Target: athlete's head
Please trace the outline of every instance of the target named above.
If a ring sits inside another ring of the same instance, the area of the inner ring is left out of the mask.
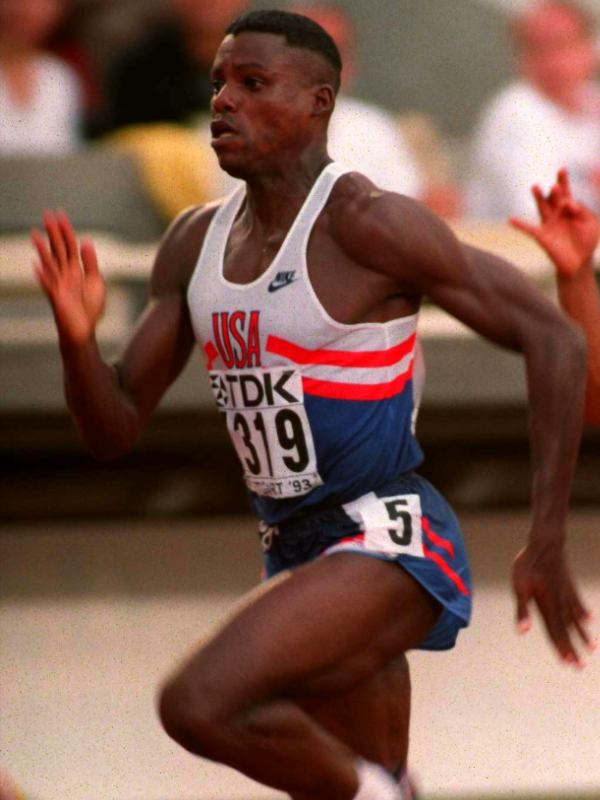
[[[513,21],[512,30],[519,70],[523,76],[547,96],[559,103],[568,102],[594,74],[598,63],[594,26],[591,18],[583,9],[567,0],[545,0],[534,5]]]
[[[347,89],[355,79],[357,71],[356,60],[356,33],[352,19],[346,11],[336,5],[330,3],[322,2],[307,4],[296,2],[291,8],[294,12],[307,16],[323,28],[332,38],[337,46],[343,63],[342,82],[343,87]]]
[[[304,16],[284,11],[255,11],[243,15],[231,24],[213,62],[212,75],[213,88],[212,111],[213,145],[222,167],[232,175],[245,178],[275,169],[282,159],[294,158],[311,146],[325,146],[327,126],[340,83],[341,61],[338,50],[330,36],[316,23]]]

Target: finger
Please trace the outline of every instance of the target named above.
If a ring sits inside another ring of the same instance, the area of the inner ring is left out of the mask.
[[[520,634],[525,634],[531,629],[532,623],[528,608],[529,597],[525,592],[517,590],[516,593],[516,600],[517,604],[516,611],[516,618],[517,632]]]
[[[56,221],[62,235],[65,246],[67,257],[70,263],[76,263],[78,264],[79,252],[77,241],[73,228],[67,215],[62,209],[56,212]]]
[[[565,200],[562,207],[571,217],[577,217],[582,215],[584,209],[582,205],[576,201],[571,198]]]
[[[45,271],[54,278],[56,278],[57,272],[57,266],[55,260],[47,246],[45,238],[36,228],[31,231],[31,239],[36,249],[42,266]]]
[[[547,198],[548,205],[553,209],[557,209],[559,207],[562,197],[562,190],[559,184],[555,184],[551,189]]]
[[[592,621],[594,617],[593,613],[583,604],[577,591],[573,588],[571,602],[574,612],[578,619],[582,620],[588,623]]]
[[[97,255],[93,241],[87,238],[82,241],[80,249],[81,259],[85,273],[89,275],[94,275],[99,274],[98,260]]]
[[[54,214],[49,211],[45,211],[43,217],[44,225],[49,239],[52,252],[58,263],[58,268],[63,269],[67,264],[67,257],[66,248],[62,233],[59,227]]]
[[[528,235],[534,239],[539,242],[540,240],[540,231],[538,227],[524,221],[524,220],[514,217],[510,217],[508,221],[510,225]]]
[[[557,180],[562,189],[564,194],[568,197],[572,197],[571,187],[570,182],[569,174],[567,168],[564,167],[559,170]]]
[[[549,636],[564,663],[580,668],[584,666],[574,645],[569,634],[568,627],[566,623],[562,608],[559,608],[559,602],[557,598],[554,602],[550,598],[538,597],[538,606],[542,615]]]
[[[532,193],[542,222],[545,222],[548,218],[550,214],[550,208],[546,199],[540,186],[536,184],[532,188]]]
[[[34,260],[32,263],[33,273],[36,280],[44,292],[49,296],[52,292],[52,284],[51,279],[47,272],[44,269],[40,261]]]
[[[596,639],[586,627],[592,623],[594,616],[592,612],[583,605],[577,592],[573,592],[572,601],[571,601],[575,627],[584,643],[588,652],[593,653],[597,648],[598,644]]]
[[[595,649],[595,641],[587,630],[583,618],[579,618],[574,615],[572,624],[580,638],[589,652],[593,652]]]

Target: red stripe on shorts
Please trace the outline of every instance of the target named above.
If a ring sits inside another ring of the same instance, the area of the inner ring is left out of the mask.
[[[425,557],[433,561],[442,571],[456,586],[463,595],[469,596],[470,592],[460,577],[448,564],[440,554],[430,550],[423,544],[423,553]]]
[[[422,527],[423,531],[427,536],[431,542],[433,544],[438,547],[447,551],[452,559],[454,558],[455,552],[453,543],[449,540],[442,537],[431,529],[429,521],[426,517],[422,516]]]
[[[342,544],[348,544],[360,542],[364,542],[365,533],[361,533],[354,536],[344,538],[339,541],[335,546]]]

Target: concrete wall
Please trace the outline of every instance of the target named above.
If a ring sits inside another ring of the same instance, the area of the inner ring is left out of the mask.
[[[162,677],[254,582],[259,565],[253,522],[245,518],[212,519],[190,521],[89,523],[0,529],[0,763],[18,779],[29,796],[43,800],[158,800],[267,798],[276,795],[228,770],[197,760],[172,744],[161,731],[154,710],[155,688]],[[538,627],[524,640],[514,634],[508,580],[510,561],[527,531],[526,515],[494,514],[462,517],[478,585],[473,626],[463,634],[455,651],[445,654],[411,654],[414,689],[412,765],[427,796],[484,795],[502,791],[520,797],[534,791],[600,792],[600,654],[579,675],[559,665]],[[599,610],[600,510],[575,514],[571,527],[575,568],[588,603]]]

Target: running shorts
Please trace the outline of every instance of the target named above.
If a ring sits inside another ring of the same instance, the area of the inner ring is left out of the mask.
[[[436,624],[417,648],[425,650],[447,650],[454,646],[459,630],[469,624],[472,601],[472,585],[468,561],[458,521],[449,505],[438,491],[426,480],[414,472],[410,472],[353,501],[334,508],[319,510],[274,526],[261,522],[259,529],[263,551],[265,577],[270,577],[329,554],[346,551],[397,563],[417,580],[442,605],[442,612]]]

